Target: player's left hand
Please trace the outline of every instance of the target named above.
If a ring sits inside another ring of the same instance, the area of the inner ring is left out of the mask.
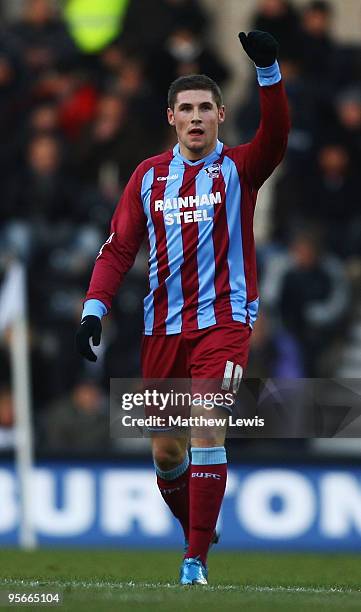
[[[267,67],[272,65],[278,57],[279,45],[275,38],[270,34],[266,32],[256,30],[248,33],[248,35],[244,32],[240,32],[238,36],[245,51],[257,67]]]

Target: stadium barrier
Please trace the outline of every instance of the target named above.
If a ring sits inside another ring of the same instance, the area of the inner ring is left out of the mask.
[[[298,465],[287,468],[276,464],[265,467],[250,465],[230,465],[227,488],[220,519],[222,537],[220,549],[243,549],[361,551],[361,467],[315,466]],[[111,463],[76,463],[55,462],[38,464],[33,473],[32,513],[39,544],[45,546],[109,547],[128,548],[178,548],[181,544],[181,530],[167,509],[156,487],[153,471],[149,464],[143,466]],[[18,485],[14,468],[10,462],[1,462],[0,467],[0,546],[16,546],[18,542],[19,516]]]

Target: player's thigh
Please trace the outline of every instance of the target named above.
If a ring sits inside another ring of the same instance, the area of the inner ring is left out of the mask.
[[[152,423],[148,426],[148,430],[152,437],[153,456],[171,457],[175,455],[183,455],[188,439],[182,429],[175,427],[171,417],[188,416],[190,408],[189,396],[190,392],[188,355],[185,343],[180,333],[175,335],[151,336],[143,336],[141,356],[143,383],[145,388],[151,393],[151,405],[147,404],[145,408],[145,417],[152,417]],[[175,398],[184,396],[186,400],[180,404]],[[179,441],[184,437],[187,441]]]
[[[196,334],[190,339],[191,345],[191,356],[190,360],[191,368],[193,404],[192,409],[192,416],[200,416],[204,419],[211,419],[207,422],[218,424],[199,427],[192,427],[191,432],[192,446],[205,447],[223,445],[227,428],[227,423],[225,409],[231,413],[236,392],[248,360],[251,331],[250,327],[241,323],[236,322],[219,326],[213,326]]]
[[[172,335],[163,335],[143,336],[141,348],[141,363],[142,377],[148,379],[157,379],[186,378],[188,375],[188,357],[185,344],[180,333]]]
[[[249,353],[251,333],[251,328],[247,325],[236,321],[232,323],[221,325],[216,325],[206,329],[192,340],[191,347],[190,369],[192,379],[205,379],[218,381],[221,387],[224,386],[224,379],[232,379],[232,376],[242,377],[244,371],[247,365]]]

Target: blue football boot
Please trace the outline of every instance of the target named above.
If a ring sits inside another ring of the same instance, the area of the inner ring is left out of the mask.
[[[208,583],[207,579],[208,575],[207,568],[203,564],[198,558],[185,558],[180,569],[180,585],[207,585]]]

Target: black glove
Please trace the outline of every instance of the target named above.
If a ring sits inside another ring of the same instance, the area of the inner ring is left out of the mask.
[[[97,346],[100,344],[102,328],[100,318],[93,315],[86,315],[83,319],[76,335],[75,341],[78,352],[84,357],[90,361],[95,362],[97,357],[90,347],[90,338],[92,338],[93,345]]]
[[[252,59],[256,66],[261,67],[267,67],[272,65],[277,58],[279,49],[278,43],[272,35],[266,32],[256,30],[249,32],[247,36],[244,32],[240,32],[238,36],[243,47],[248,56]]]

